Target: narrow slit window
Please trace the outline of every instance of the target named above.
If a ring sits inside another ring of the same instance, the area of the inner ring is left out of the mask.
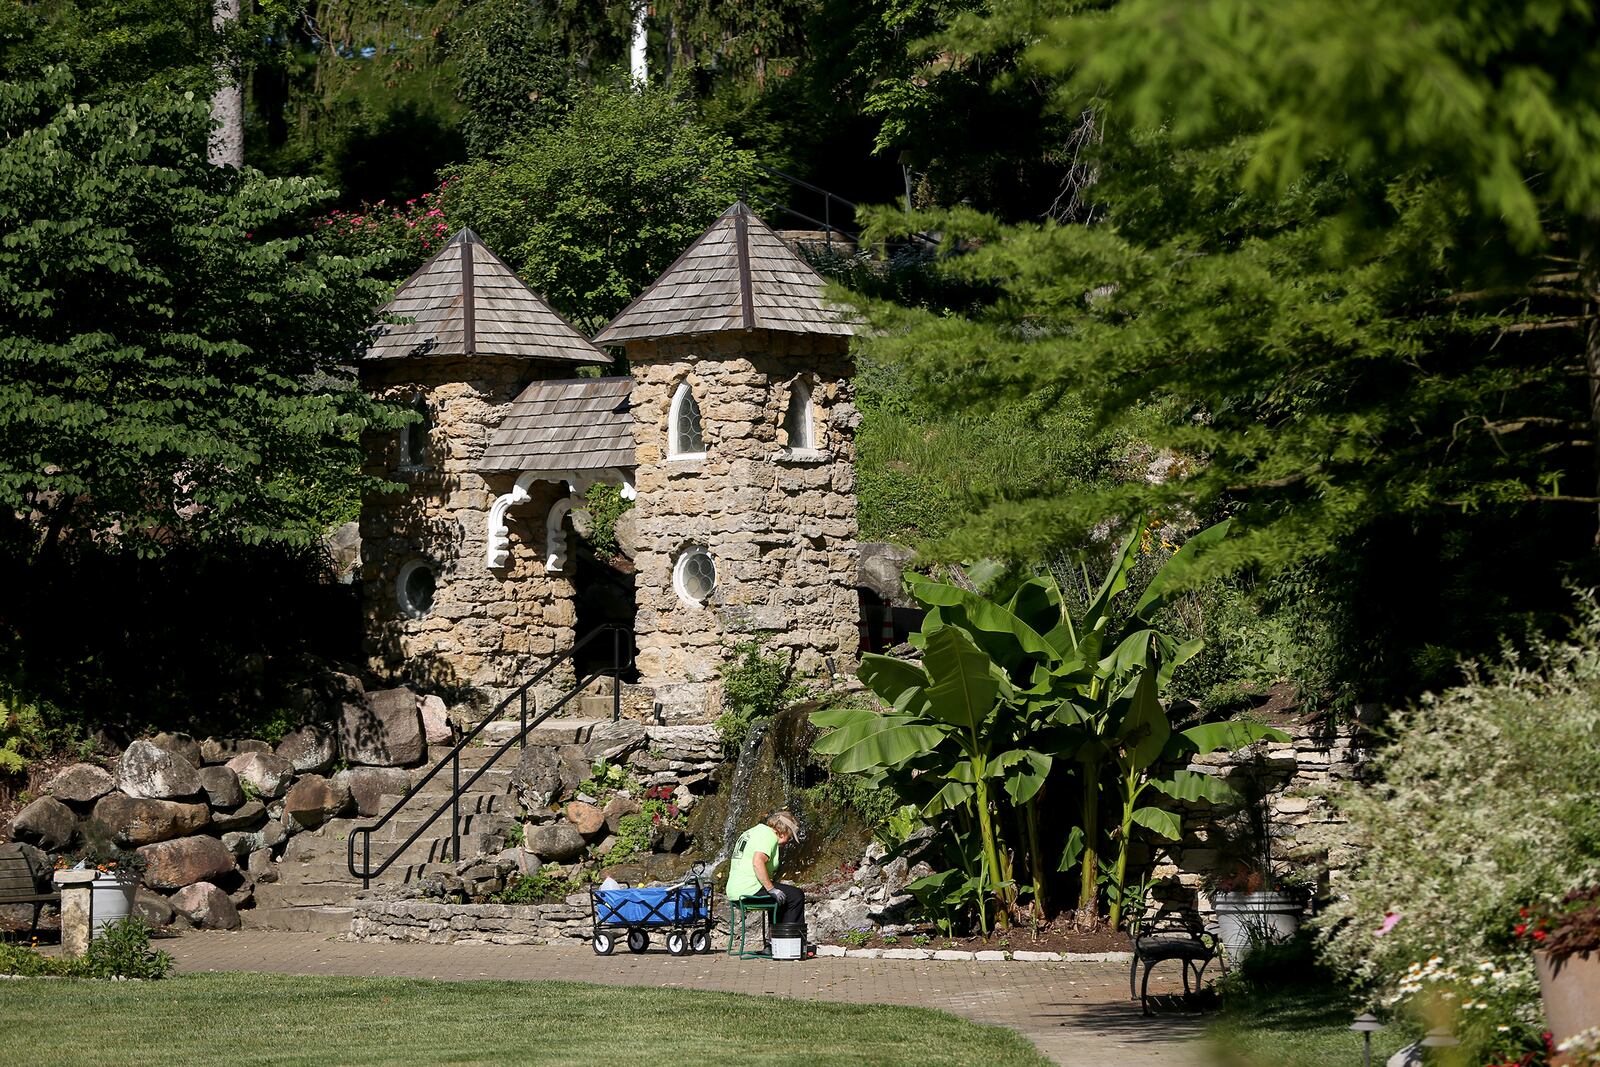
[[[408,424],[402,428],[402,462],[405,466],[419,468],[426,465],[429,439],[432,428],[432,420],[425,398],[419,395],[412,401],[411,410],[419,416],[419,421]]]
[[[700,409],[687,382],[679,387],[672,403],[669,422],[670,428],[669,455],[680,457],[704,455],[705,449]]]
[[[791,387],[788,405],[785,413],[784,422],[788,448],[795,451],[814,449],[813,422],[811,408],[811,390],[804,381],[796,381]]]

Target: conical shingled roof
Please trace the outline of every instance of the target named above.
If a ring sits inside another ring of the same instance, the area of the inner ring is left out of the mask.
[[[653,283],[594,338],[596,344],[723,331],[763,329],[783,332],[847,336],[854,331],[847,317],[824,304],[825,281],[741,202],[733,205]]]
[[[609,359],[522,282],[470,229],[462,229],[436,254],[403,283],[379,314],[413,320],[402,324],[379,323],[365,353],[366,359],[389,359],[428,356],[510,356],[579,363],[609,363]]]

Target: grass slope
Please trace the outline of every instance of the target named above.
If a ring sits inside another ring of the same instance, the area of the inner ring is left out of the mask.
[[[1209,1029],[1207,1035],[1220,1062],[1228,1067],[1321,1067],[1361,1063],[1362,1036],[1348,1029],[1359,1009],[1344,990],[1331,982],[1324,984],[1285,985],[1229,998],[1227,1009]],[[1417,1036],[1400,1026],[1391,1026],[1373,1035],[1373,1062],[1378,1065]]]
[[[1036,1066],[1046,1062],[1021,1035],[925,1009],[827,1004],[736,994],[554,982],[460,982],[227,974],[183,975],[151,984],[32,979],[0,982],[0,1049],[25,1050],[28,1063],[134,1066],[184,1064],[305,1065],[538,1064],[544,1067],[688,1063],[701,1067],[804,1063],[808,1067],[864,1064]]]

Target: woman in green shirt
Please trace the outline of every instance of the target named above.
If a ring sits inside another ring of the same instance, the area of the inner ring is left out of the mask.
[[[804,893],[798,886],[773,881],[780,864],[780,850],[798,837],[798,823],[788,811],[779,811],[741,834],[732,852],[726,889],[729,900],[752,899],[758,902],[777,901],[778,909],[774,919],[777,923],[804,923]]]

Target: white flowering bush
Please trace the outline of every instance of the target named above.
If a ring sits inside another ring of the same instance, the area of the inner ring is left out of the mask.
[[[1557,1045],[1557,1050],[1566,1056],[1569,1067],[1600,1067],[1600,1027],[1583,1030]]]
[[[1423,1029],[1442,1025],[1458,1037],[1469,1051],[1479,1053],[1472,1062],[1517,1065],[1530,1053],[1543,1053],[1545,1045],[1537,979],[1519,964],[1520,958],[1481,960],[1468,964],[1450,964],[1438,955],[1411,964],[1400,975],[1394,989],[1380,1000],[1395,1013],[1412,1017]]]
[[[1583,618],[1571,642],[1547,644],[1487,669],[1470,669],[1467,683],[1394,716],[1389,743],[1376,758],[1376,781],[1341,785],[1330,798],[1350,823],[1339,830],[1361,849],[1359,861],[1318,923],[1326,959],[1350,978],[1400,1003],[1440,980],[1417,979],[1433,959],[1466,982],[1473,976],[1462,969],[1487,965],[1506,974],[1507,988],[1537,1008],[1530,951],[1514,936],[1521,908],[1562,891],[1600,860],[1600,610],[1586,601]]]

